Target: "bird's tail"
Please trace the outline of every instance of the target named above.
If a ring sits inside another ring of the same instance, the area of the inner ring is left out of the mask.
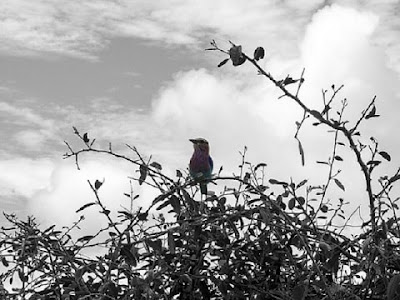
[[[200,183],[200,188],[201,194],[207,195],[207,183],[203,182]]]

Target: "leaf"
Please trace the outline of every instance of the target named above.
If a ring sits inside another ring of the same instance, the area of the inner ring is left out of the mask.
[[[88,137],[88,133],[85,133],[83,136],[83,140],[85,143],[89,143],[90,139]]]
[[[380,164],[381,162],[382,161],[375,160],[371,160],[366,163],[366,164],[371,166],[374,167]]]
[[[295,206],[295,198],[291,198],[288,203],[288,207],[291,211]]]
[[[46,233],[54,229],[55,227],[55,225],[51,225],[51,226],[47,228],[47,229],[42,232],[45,233]]]
[[[267,209],[261,208],[260,207],[259,212],[261,217],[264,223],[268,224],[268,222],[270,218],[267,211],[265,210]]]
[[[298,184],[297,185],[296,189],[300,188],[302,186],[308,182],[308,181],[309,180],[305,179],[303,180]]]
[[[227,222],[232,230],[233,230],[237,239],[240,237],[240,234],[235,224],[232,220],[228,219]]]
[[[305,198],[301,196],[297,198],[297,200],[300,205],[304,205],[305,203]]]
[[[162,241],[158,239],[154,240],[154,241],[150,239],[147,239],[146,242],[147,245],[151,248],[156,251],[161,252],[162,248]]]
[[[254,52],[254,59],[257,61],[264,58],[265,54],[265,51],[263,47],[257,47]]]
[[[77,213],[91,206],[97,204],[94,202],[90,202],[92,203],[88,203],[82,206],[77,210],[76,209],[76,213]]]
[[[292,292],[293,296],[293,300],[304,300],[306,296],[306,290],[307,290],[304,284],[300,284],[294,287]]]
[[[173,234],[170,232],[168,232],[168,247],[171,254],[175,254],[175,242]]]
[[[106,209],[105,209],[102,211],[100,212],[104,214],[107,216],[110,214],[110,210]]]
[[[91,240],[95,237],[92,235],[88,235],[84,236],[78,239],[77,242],[86,242]]]
[[[320,247],[323,251],[323,252],[327,254],[332,248],[330,245],[322,241],[320,241],[319,244],[319,249]]]
[[[22,282],[26,282],[28,279],[27,275],[26,277],[23,271],[22,270],[18,270],[18,274],[19,278],[21,281]]]
[[[170,204],[170,200],[166,200],[168,201],[163,202],[161,205],[156,208],[156,210],[160,210],[164,208]]]
[[[4,256],[0,259],[2,260],[2,264],[6,267],[10,266],[9,265],[9,264],[5,257]]]
[[[104,181],[102,182],[98,180],[96,180],[95,183],[95,189],[98,190],[102,185]]]
[[[311,110],[310,113],[311,115],[315,117],[315,118],[319,120],[323,118],[322,117],[321,115],[318,111],[314,110]]]
[[[132,213],[131,213],[127,211],[119,211],[117,212],[125,216],[126,218],[131,220],[132,218],[133,220],[133,216]]]
[[[400,284],[400,274],[397,274],[393,276],[389,282],[387,289],[387,299],[389,300],[393,300],[398,299],[399,290]]]
[[[341,157],[337,155],[333,158],[338,161],[343,161],[342,157]]]
[[[250,181],[251,174],[248,172],[246,172],[244,177],[243,180],[246,184],[247,183]]]
[[[161,170],[162,170],[162,168],[161,164],[160,164],[157,162],[153,162],[149,165],[156,169]]]
[[[337,186],[344,191],[345,191],[345,187],[344,186],[339,180],[335,178],[334,180]]]
[[[282,84],[285,85],[289,85],[295,83],[299,81],[298,79],[296,80],[289,76],[288,76],[283,80]]]
[[[301,143],[298,139],[299,154],[300,152],[302,165],[303,167],[305,164],[304,151]]]
[[[146,213],[140,213],[137,215],[138,219],[138,220],[142,221],[146,221],[148,216],[148,212],[144,212]]]
[[[111,281],[109,281],[107,285],[108,292],[112,297],[112,299],[115,299],[117,297],[118,293],[118,289],[115,284]]]
[[[176,176],[179,178],[183,177],[183,175],[181,171],[180,170],[176,170]]]
[[[217,65],[219,66],[217,67],[222,67],[224,65],[228,62],[230,58],[226,58],[228,59],[225,59]]]
[[[269,179],[269,183],[274,184],[286,186],[288,185],[288,183],[276,180],[277,179]]]
[[[153,200],[152,205],[154,205],[159,202],[163,200],[167,197],[168,197],[168,194],[162,194],[158,196]]]
[[[208,284],[203,280],[199,282],[199,288],[202,295],[202,299],[211,299],[211,292],[209,290]]]
[[[388,153],[384,151],[381,151],[377,153],[380,154],[382,157],[388,161],[391,161],[391,157]]]
[[[121,247],[121,252],[120,250],[121,257],[122,257],[126,260],[128,264],[135,266],[136,266],[137,262],[137,252],[136,248],[131,245],[133,244],[126,244]]]
[[[139,169],[140,172],[139,185],[142,185],[146,178],[147,177],[148,169],[146,165],[142,164]]]
[[[265,167],[268,165],[265,163],[260,163],[258,164],[257,164],[254,170],[255,173],[260,167]]]
[[[323,205],[322,204],[320,208],[323,213],[327,213],[328,211],[328,206],[324,204]]]
[[[375,105],[374,105],[371,110],[366,116],[365,119],[370,119],[368,118],[376,117],[376,109]]]
[[[400,174],[396,174],[398,175],[395,175],[389,179],[389,182],[392,183],[400,179]]]
[[[238,46],[235,45],[231,47],[229,51],[230,59],[232,60],[233,66],[238,66],[242,64],[246,61],[246,59],[242,52],[242,48],[240,45]]]
[[[181,205],[180,201],[178,197],[174,195],[172,195],[169,200],[170,203],[173,208],[174,212],[178,214],[179,215],[181,211]]]

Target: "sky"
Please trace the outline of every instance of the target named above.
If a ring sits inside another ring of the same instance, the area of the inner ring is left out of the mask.
[[[349,105],[345,114],[353,123],[376,94],[377,112],[382,116],[362,124],[361,129],[366,139],[375,135],[381,148],[392,155],[392,163],[380,165],[379,174],[392,174],[400,164],[398,136],[400,103],[400,1],[380,1],[232,0],[172,0],[168,1],[88,0],[76,1],[56,0],[2,0],[0,4],[0,201],[1,211],[14,213],[23,218],[33,214],[41,224],[69,225],[80,217],[74,211],[94,198],[86,180],[105,180],[100,195],[107,206],[115,211],[131,205],[123,194],[130,191],[129,176],[137,175],[132,165],[100,155],[88,154],[81,158],[81,171],[77,170],[73,159],[64,160],[63,155],[67,150],[64,140],[78,148],[72,125],[96,139],[98,147],[105,147],[112,141],[114,151],[128,154],[125,144],[133,145],[146,157],[152,156],[172,178],[177,169],[186,170],[192,150],[189,138],[204,137],[209,140],[216,168],[223,166],[226,175],[237,173],[243,147],[248,146],[248,160],[255,164],[267,162],[266,176],[283,180],[309,179],[316,184],[324,184],[327,174],[326,167],[316,164],[315,160],[326,160],[332,152],[332,134],[326,132],[326,128],[314,128],[309,121],[300,134],[305,152],[306,165],[302,167],[294,134],[296,130],[295,122],[301,119],[302,111],[286,98],[278,100],[279,92],[248,63],[236,69],[229,63],[221,68],[216,67],[225,57],[220,53],[205,50],[213,38],[224,50],[230,47],[229,40],[241,45],[250,56],[256,47],[263,46],[267,55],[259,64],[279,80],[289,74],[296,79],[305,67],[305,82],[299,96],[308,106],[322,109],[321,90],[345,84],[337,99],[347,98]],[[334,191],[332,198],[333,204],[339,196],[350,202],[350,210],[359,206],[367,216],[368,203],[361,175],[351,152],[342,149],[340,153],[345,159],[340,179],[346,184],[346,192]],[[141,195],[140,206],[151,203],[157,191],[135,186],[134,192]],[[87,225],[94,230],[97,225],[94,213]]]

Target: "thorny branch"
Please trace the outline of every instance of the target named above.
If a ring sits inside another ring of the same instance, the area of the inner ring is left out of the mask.
[[[234,67],[245,62],[245,61],[249,61],[257,70],[259,74],[264,76],[283,92],[283,96],[279,98],[288,97],[300,106],[304,112],[301,122],[297,122],[297,130],[295,136],[299,143],[299,146],[302,157],[302,163],[304,160],[301,144],[298,138],[299,129],[308,116],[312,116],[319,122],[337,131],[342,133],[347,140],[350,148],[356,156],[356,159],[361,168],[363,174],[369,201],[370,215],[371,224],[373,232],[376,232],[375,199],[371,184],[371,170],[364,159],[362,158],[361,151],[357,146],[354,137],[357,135],[356,130],[361,122],[366,118],[375,116],[375,108],[374,104],[376,97],[376,95],[366,109],[363,111],[361,116],[351,130],[346,128],[346,122],[329,118],[329,114],[330,106],[337,94],[343,87],[343,85],[336,89],[332,85],[333,93],[330,99],[327,102],[323,91],[324,109],[320,112],[309,107],[299,98],[299,90],[304,81],[304,68],[299,79],[295,80],[288,76],[283,80],[276,80],[271,73],[266,71],[259,65],[258,60],[247,55],[243,52],[241,52],[241,47],[230,42],[233,49],[237,50],[238,47],[240,47],[240,51],[239,55],[244,59],[236,63],[234,61]],[[229,55],[233,61],[236,57],[232,57],[231,51],[227,51],[220,48],[215,41],[211,42],[212,48],[206,50],[217,50],[225,54]],[[285,82],[291,83],[298,82],[297,92],[294,94],[287,89]],[[396,180],[400,179],[393,176],[392,178]]]

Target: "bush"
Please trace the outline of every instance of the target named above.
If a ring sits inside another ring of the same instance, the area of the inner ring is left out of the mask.
[[[265,163],[251,164],[246,161],[246,147],[242,153],[242,162],[237,176],[226,177],[216,174],[210,181],[224,187],[223,192],[199,199],[197,183],[178,170],[174,179],[163,173],[162,167],[158,162],[144,159],[136,148],[127,145],[134,155],[128,156],[115,153],[111,146],[107,149],[96,148],[94,139],[74,128],[75,135],[81,140],[83,147],[77,151],[67,143],[66,158],[74,158],[79,169],[79,157],[85,153],[103,153],[132,163],[138,170],[137,183],[157,189],[159,194],[148,209],[120,210],[115,220],[100,198],[101,181],[89,182],[95,200],[77,209],[80,214],[91,207],[100,207],[100,214],[108,220],[108,225],[95,234],[72,238],[82,219],[67,228],[59,229],[54,225],[42,230],[33,217],[24,222],[13,215],[4,214],[12,227],[2,228],[0,246],[2,264],[6,270],[1,274],[1,281],[19,286],[10,291],[3,287],[0,291],[7,299],[284,299],[398,299],[400,261],[399,242],[400,230],[396,213],[398,200],[392,196],[392,187],[400,178],[400,169],[395,174],[380,177],[374,181],[371,175],[382,162],[392,160],[387,152],[380,150],[378,142],[373,138],[368,145],[360,142],[359,124],[377,116],[374,97],[354,125],[342,118],[348,102],[342,100],[339,110],[332,112],[333,104],[342,87],[332,87],[330,99],[324,92],[324,107],[321,111],[310,108],[297,96],[304,81],[304,69],[299,78],[286,77],[278,81],[257,63],[266,54],[261,46],[256,49],[253,57],[246,55],[240,46],[232,44],[228,51],[222,49],[213,41],[209,50],[219,51],[229,56],[219,64],[219,68],[231,60],[234,66],[250,63],[288,98],[297,103],[304,112],[302,120],[298,122],[296,136],[300,157],[304,164],[304,151],[298,134],[308,118],[313,119],[313,126],[325,126],[334,131],[333,157],[319,163],[327,165],[329,170],[326,183],[316,186],[304,180],[297,182],[265,177]],[[346,189],[338,177],[336,163],[342,160],[335,149],[344,146],[353,153],[365,180],[366,194],[369,200],[369,220],[358,226],[363,232],[351,238],[342,233],[349,219],[344,210],[346,203],[340,198],[336,207],[325,198],[328,188]],[[107,247],[107,254],[88,256],[84,251],[97,246]],[[344,224],[340,229],[332,225],[337,218],[342,219]],[[133,203],[140,196],[125,194]],[[296,92],[291,92],[288,85],[297,85]],[[339,135],[345,139],[346,143],[339,142]]]

